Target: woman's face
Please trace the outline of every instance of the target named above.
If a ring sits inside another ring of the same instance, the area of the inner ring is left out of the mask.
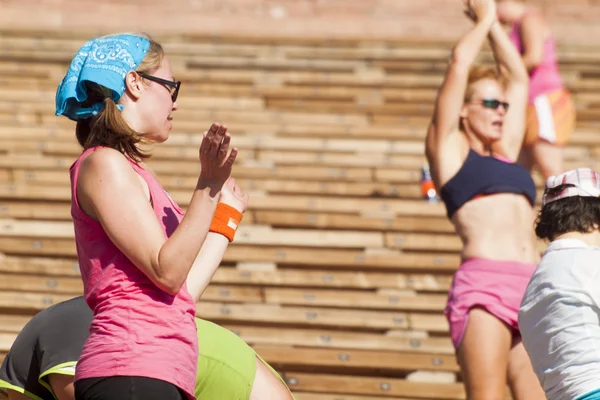
[[[155,142],[161,143],[167,140],[172,127],[173,112],[177,110],[178,106],[172,99],[173,88],[165,84],[145,79],[143,94],[139,97],[139,109],[142,119],[142,128],[140,133],[144,134],[147,138]],[[157,70],[148,74],[154,77],[175,82],[170,64],[166,56]]]
[[[482,79],[470,85],[467,91],[470,95],[467,101],[465,102],[461,111],[461,118],[464,128],[473,133],[483,144],[490,144],[501,139],[503,130],[503,125],[507,110],[507,102],[505,93],[503,88],[495,79]]]

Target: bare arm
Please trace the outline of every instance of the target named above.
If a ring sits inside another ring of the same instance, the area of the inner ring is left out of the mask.
[[[223,235],[213,232],[209,232],[191,268],[186,283],[188,291],[195,301],[199,301],[202,294],[210,282],[222,260],[229,243],[228,239]]]
[[[223,235],[210,231],[190,271],[186,282],[188,291],[197,302],[206,288],[209,284],[216,270],[221,262],[230,241]],[[230,178],[223,187],[220,201],[236,209],[241,213],[245,212],[248,201],[248,195],[242,192],[241,188],[236,184],[235,179]]]
[[[185,215],[171,237],[167,239],[141,185],[137,175],[123,155],[112,149],[101,149],[88,156],[82,164],[78,181],[77,194],[82,208],[92,217],[98,220],[113,243],[159,288],[172,295],[177,294],[184,283],[207,235],[223,183],[218,183],[221,176],[214,172],[221,167],[222,176],[228,176],[237,153],[234,149],[228,158],[226,145],[223,159],[220,143],[225,144],[225,130],[212,128],[203,141],[204,155],[203,169],[207,174],[200,178]],[[219,179],[213,179],[217,175]]]
[[[529,81],[529,76],[520,54],[497,20],[492,25],[489,32],[490,43],[498,66],[507,79],[509,85],[517,84],[522,85],[527,85]]]
[[[528,71],[535,69],[542,61],[543,57],[545,37],[545,26],[541,16],[534,14],[529,14],[523,21],[520,32],[524,49],[524,53],[522,56],[523,61]]]
[[[428,153],[437,149],[451,133],[458,132],[460,112],[464,102],[469,72],[487,36],[495,17],[495,11],[479,21],[459,42],[453,50],[444,81],[437,96],[433,118],[427,134],[426,145]]]
[[[504,120],[503,132],[503,136],[500,143],[506,156],[513,160],[517,159],[525,132],[526,114],[528,95],[529,76],[524,64],[518,51],[498,22],[494,22],[490,30],[490,42],[499,68],[507,82],[506,91],[507,100],[510,106]]]

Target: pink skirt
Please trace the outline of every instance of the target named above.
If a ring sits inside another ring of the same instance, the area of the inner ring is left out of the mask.
[[[514,338],[520,337],[518,325],[518,313],[525,290],[536,268],[537,264],[524,263],[509,261],[492,260],[479,258],[472,258],[463,262],[455,274],[449,293],[447,304],[444,311],[449,323],[451,339],[456,349],[460,346],[468,323],[469,311],[475,307],[482,308],[506,324],[511,330]]]

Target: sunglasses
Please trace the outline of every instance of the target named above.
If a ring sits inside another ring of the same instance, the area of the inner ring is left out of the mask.
[[[150,75],[143,73],[138,73],[141,77],[160,84],[165,85],[171,94],[172,101],[175,102],[177,99],[179,91],[181,85],[181,81],[171,81],[160,78]]]
[[[481,105],[486,108],[493,109],[498,109],[501,105],[505,109],[503,110],[508,111],[509,107],[509,103],[505,102],[502,102],[496,99],[484,99],[481,101]]]

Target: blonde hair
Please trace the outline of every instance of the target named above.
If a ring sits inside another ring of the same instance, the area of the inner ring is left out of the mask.
[[[503,75],[495,68],[490,67],[481,65],[479,65],[471,68],[469,72],[467,83],[467,87],[465,95],[465,102],[469,101],[473,93],[473,85],[478,82],[482,80],[488,79],[493,80],[497,82],[504,88],[506,84],[506,81]]]
[[[97,146],[103,146],[115,149],[132,159],[138,162],[150,156],[141,151],[137,145],[151,143],[145,137],[132,129],[126,122],[112,97],[111,90],[97,84],[89,82],[86,85],[87,100],[83,103],[83,107],[89,107],[100,102],[104,102],[105,106],[96,116],[83,120],[78,121],[76,127],[76,136],[80,145],[85,149]],[[142,73],[151,73],[159,68],[164,57],[164,51],[162,46],[145,33],[130,33],[134,35],[144,37],[150,41],[150,46],[146,55],[135,71]]]

